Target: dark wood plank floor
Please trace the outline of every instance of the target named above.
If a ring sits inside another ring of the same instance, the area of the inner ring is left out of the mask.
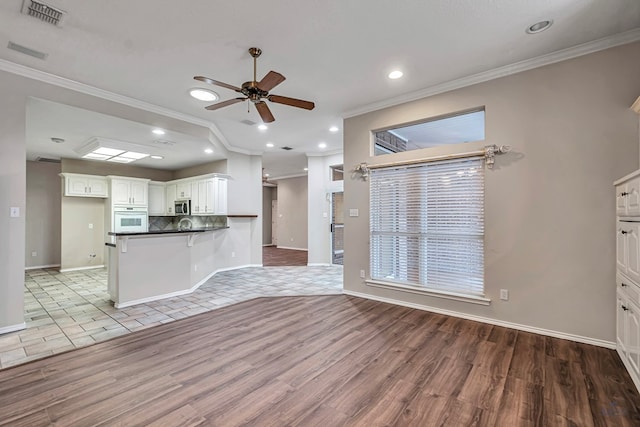
[[[301,250],[295,250],[279,248],[275,246],[263,246],[263,266],[306,266],[308,261],[308,252]]]
[[[347,296],[260,298],[1,371],[0,372],[0,425],[23,426],[57,425],[262,426],[302,425],[421,426],[640,426],[640,398],[615,351]]]

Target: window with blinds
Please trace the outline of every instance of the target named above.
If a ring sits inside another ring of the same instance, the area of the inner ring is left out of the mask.
[[[484,158],[471,158],[404,166],[375,169],[370,172],[370,241],[371,279],[436,291],[482,297],[484,293]]]

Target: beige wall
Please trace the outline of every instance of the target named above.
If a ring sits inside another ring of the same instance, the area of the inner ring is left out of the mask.
[[[306,176],[277,180],[278,190],[277,246],[281,247],[299,249],[308,249],[308,218],[307,195],[308,189]]]
[[[345,174],[345,209],[359,208],[360,217],[345,217],[345,254],[344,287],[348,291],[444,310],[612,343],[615,338],[615,221],[613,180],[638,169],[638,119],[628,108],[640,93],[640,42],[615,48],[450,92],[347,119],[344,128],[345,167],[349,170],[362,161],[371,163],[419,157],[477,148],[487,144],[507,144],[513,147],[512,153],[497,158],[495,170],[486,170],[485,225],[485,293],[492,301],[490,307],[402,292],[369,287],[359,277],[359,269],[369,270],[368,183]],[[370,157],[370,131],[425,118],[482,106],[486,107],[486,142],[464,147],[433,148],[388,156]],[[510,290],[510,301],[498,299],[501,287]]]
[[[191,177],[200,175],[204,175],[212,173],[220,173],[222,174],[227,173],[227,160],[219,160],[217,161],[211,162],[204,164],[173,171],[172,178],[170,179],[178,179]]]
[[[61,216],[61,270],[104,265],[106,234],[104,223],[106,199],[83,197],[63,197]],[[90,257],[89,254],[95,254],[95,257]]]
[[[62,172],[67,173],[76,173],[103,176],[113,175],[140,178],[145,178],[157,181],[169,181],[173,179],[173,171],[159,169],[105,162],[93,161],[74,159],[66,159],[61,160]]]
[[[48,163],[28,161],[26,165],[26,243],[25,247],[26,267],[47,266],[60,265],[61,233],[61,180],[59,176],[62,166],[58,163]],[[37,256],[32,256],[35,251]]]

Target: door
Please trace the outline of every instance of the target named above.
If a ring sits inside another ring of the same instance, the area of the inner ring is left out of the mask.
[[[628,241],[626,237],[629,230],[625,226],[629,223],[619,222],[617,223],[616,238],[616,263],[618,271],[620,271],[626,274],[627,272],[627,247]]]
[[[626,272],[629,277],[637,282],[640,282],[640,228],[638,223],[626,223],[626,251]]]
[[[130,193],[130,181],[112,179],[111,184],[112,188],[111,189],[112,203],[115,205],[127,205],[131,204]]]
[[[343,265],[344,243],[344,211],[343,192],[333,192],[331,199],[331,236],[332,258],[332,264]]]
[[[130,190],[131,204],[140,205],[148,205],[148,183],[146,182],[130,181]]]
[[[629,302],[627,309],[626,338],[625,349],[627,353],[629,362],[636,377],[640,374],[640,309],[634,302]]]
[[[272,200],[272,217],[271,221],[272,235],[271,244],[275,246],[277,246],[277,200]]]

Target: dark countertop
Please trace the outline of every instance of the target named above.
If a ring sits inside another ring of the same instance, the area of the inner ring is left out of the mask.
[[[159,230],[143,232],[124,232],[120,233],[112,232],[108,232],[108,235],[113,236],[132,236],[155,235],[178,234],[200,233],[199,232],[215,231],[223,229],[227,229],[230,227],[226,226],[224,227],[213,227],[195,228],[187,230],[186,229],[180,230],[176,229],[166,230]]]

